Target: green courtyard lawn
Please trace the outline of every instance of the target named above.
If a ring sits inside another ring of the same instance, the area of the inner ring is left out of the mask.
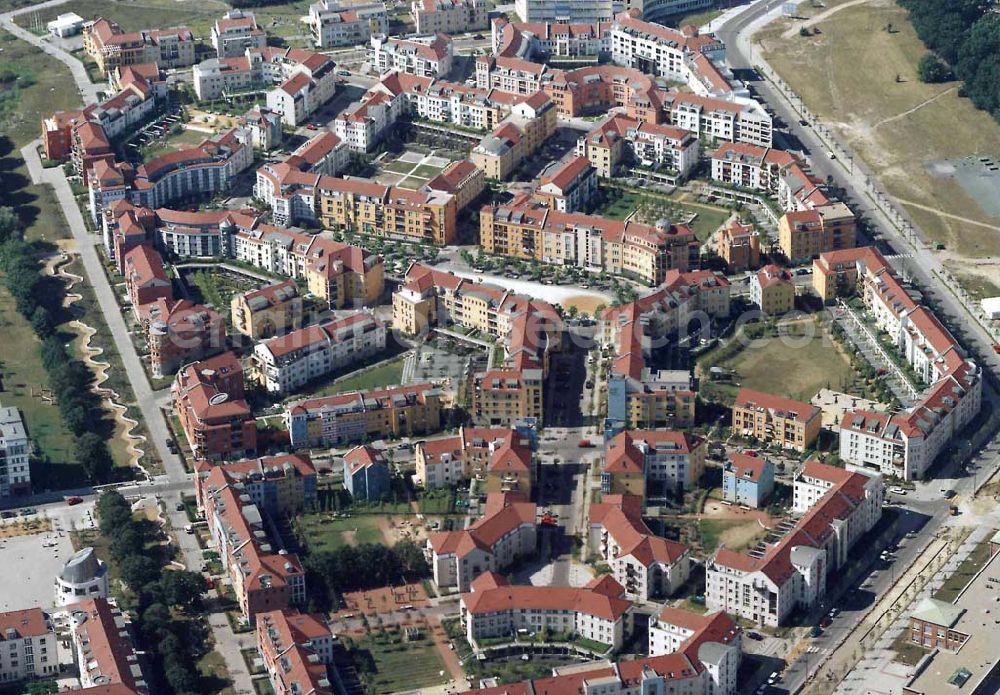
[[[297,521],[298,527],[308,549],[312,553],[334,550],[345,545],[353,546],[364,543],[383,544],[383,536],[378,526],[378,516],[369,514],[353,515],[347,518],[341,517],[334,518],[329,512],[303,514]]]
[[[259,281],[220,270],[198,270],[184,276],[192,295],[192,299],[213,307],[228,320],[230,316],[230,304],[233,296],[253,289],[263,284]]]
[[[406,358],[404,354],[377,366],[366,369],[358,365],[352,365],[346,372],[347,376],[321,382],[314,387],[305,389],[305,393],[311,396],[319,396],[356,391],[362,391],[390,386],[400,385],[402,380],[403,366]],[[376,357],[376,361],[386,360],[386,355],[382,354]]]
[[[73,0],[63,5],[50,7],[39,12],[39,18],[44,23],[65,12],[74,12],[87,20],[103,17],[118,23],[127,31],[184,26],[190,28],[196,37],[208,43],[213,23],[231,8],[228,4],[219,0],[201,0],[196,3],[178,3],[173,0],[138,0],[134,1],[114,0]],[[28,26],[31,20],[29,15],[21,15],[18,19],[19,25]]]
[[[760,340],[761,344],[737,349],[724,345],[709,352],[699,360],[699,370],[702,374],[702,398],[731,404],[740,386],[807,402],[821,389],[825,387],[842,390],[855,379],[855,374],[847,358],[814,319],[805,319],[789,325],[787,336],[769,335]],[[734,371],[733,383],[710,382],[707,375],[709,366],[717,366]],[[804,337],[804,331],[812,331],[812,337]]]
[[[450,678],[437,648],[428,636],[409,642],[394,642],[390,640],[398,639],[398,633],[391,632],[386,635],[375,633],[357,641],[351,650],[355,665],[371,691],[381,693],[416,690],[444,684]]]
[[[170,134],[166,137],[158,140],[142,148],[142,159],[146,161],[177,150],[194,147],[207,138],[211,137],[211,134],[196,130],[180,128],[179,132]]]
[[[638,209],[637,219],[648,224],[655,224],[659,218],[667,218],[677,222],[685,222],[693,216],[688,224],[698,240],[704,242],[730,217],[731,213],[728,209],[689,200],[689,194],[683,191],[676,191],[670,195],[621,188],[621,196],[609,201],[596,213],[612,219],[623,220]]]

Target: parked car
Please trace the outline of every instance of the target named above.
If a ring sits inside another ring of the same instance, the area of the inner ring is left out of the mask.
[[[82,503],[83,501],[82,497],[78,496],[71,496],[66,499],[66,503],[70,506],[76,505]]]

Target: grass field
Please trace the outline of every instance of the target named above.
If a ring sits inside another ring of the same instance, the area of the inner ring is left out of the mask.
[[[360,651],[367,651],[374,661],[375,673],[366,675],[369,688],[380,693],[403,691],[412,691],[445,683],[448,679],[447,672],[438,650],[430,639],[406,643],[390,644],[381,642],[374,636],[358,642],[355,648]],[[441,676],[442,670],[447,675]]]
[[[16,310],[13,299],[4,287],[0,284],[0,332],[3,336],[3,348],[0,363],[2,387],[0,391],[0,405],[17,407],[21,410],[29,435],[42,454],[49,457],[53,466],[57,466],[65,472],[70,480],[82,479],[82,471],[73,461],[73,437],[63,423],[57,407],[41,397],[42,390],[47,389],[48,375],[41,363],[38,351],[40,344],[30,325]]]
[[[764,338],[764,344],[745,347],[734,355],[716,362],[717,351],[708,352],[701,360],[702,365],[712,364],[735,371],[734,384],[713,383],[703,380],[702,398],[731,403],[741,386],[808,402],[822,388],[828,386],[837,390],[855,377],[848,361],[819,327],[813,324],[815,332],[811,339],[789,336],[787,340],[776,336]],[[796,329],[799,333],[807,325],[800,323]]]
[[[209,41],[212,24],[230,8],[227,4],[218,0],[202,0],[196,3],[178,3],[171,0],[141,0],[125,2],[118,0],[72,0],[66,4],[42,10],[37,14],[44,23],[65,12],[74,12],[88,20],[101,17],[118,22],[127,32],[144,29],[186,26],[199,38]],[[29,15],[22,15],[17,18],[20,25],[27,26],[31,20]]]
[[[361,390],[359,391],[401,384],[405,356],[401,356],[382,365],[352,374],[334,382],[325,384],[313,390],[308,391],[309,395],[319,396]]]
[[[781,37],[792,24],[782,18],[758,35],[765,58],[815,112],[851,146],[894,196],[935,210],[998,226],[1000,219],[990,217],[950,178],[932,178],[925,167],[929,162],[979,153],[1000,156],[1000,128],[995,120],[958,95],[959,83],[923,84],[916,77],[917,62],[926,52],[907,19],[906,11],[890,0],[879,0],[839,10],[817,24],[821,32],[809,37]],[[967,256],[995,256],[1000,254],[1000,235],[995,230],[950,219],[903,202],[910,214],[931,238],[947,245],[948,249]],[[803,3],[799,15],[820,13]],[[893,33],[884,30],[891,23]]]
[[[253,289],[260,285],[258,281],[224,272],[199,270],[185,276],[185,280],[188,284],[193,300],[213,307],[228,319],[230,315],[230,303],[233,296]]]
[[[195,130],[183,129],[178,133],[156,141],[142,148],[142,155],[144,162],[172,151],[194,147],[210,136],[210,134]]]
[[[752,546],[759,539],[763,537],[764,532],[756,521],[750,521],[730,519],[700,519],[698,523],[698,532],[703,550],[707,553],[713,553],[723,542],[730,550],[741,551]]]
[[[378,527],[378,515],[356,515],[349,518],[332,518],[328,514],[308,513],[301,516],[298,522],[305,538],[310,552],[330,551],[342,546],[366,543],[383,543],[383,536]]]

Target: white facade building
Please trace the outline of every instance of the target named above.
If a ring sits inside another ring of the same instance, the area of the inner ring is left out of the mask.
[[[65,564],[61,572],[55,579],[56,605],[61,606],[67,606],[88,598],[108,598],[108,566],[98,558],[92,547],[86,547],[73,554]]]
[[[373,33],[388,33],[389,23],[385,3],[379,2],[343,7],[328,0],[321,0],[310,7],[309,20],[314,45],[319,48],[328,48],[340,46],[360,46],[367,42]]]
[[[453,41],[444,34],[439,33],[429,35],[394,38],[381,34],[372,35],[367,53],[368,64],[379,76],[393,70],[402,73],[434,78],[446,76],[451,72],[453,56]]]
[[[384,324],[371,313],[360,313],[331,323],[309,326],[257,344],[254,350],[254,363],[261,382],[270,394],[290,394],[313,380],[377,354],[385,349],[386,333]]]
[[[29,458],[31,447],[20,412],[16,407],[0,407],[0,498],[17,495],[27,495],[31,493],[31,484]]]
[[[39,607],[0,613],[0,685],[59,673],[59,661],[57,651],[57,637],[49,618]]]

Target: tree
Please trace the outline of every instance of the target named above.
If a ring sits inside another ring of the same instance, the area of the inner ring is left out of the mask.
[[[204,580],[199,573],[188,571],[168,571],[163,573],[160,579],[160,584],[164,599],[167,603],[188,610],[192,608],[200,598],[205,588]]]
[[[113,460],[106,441],[94,432],[88,431],[77,437],[75,444],[76,460],[84,469],[91,481],[99,483],[108,482],[113,468]]]
[[[31,317],[31,323],[34,331],[40,338],[45,338],[51,335],[54,331],[55,326],[50,313],[44,306],[37,306],[34,311]]]
[[[157,581],[160,573],[160,566],[156,561],[145,555],[130,555],[121,558],[118,562],[119,570],[122,580],[134,591],[138,592]]]
[[[12,240],[20,242],[23,238],[23,224],[20,217],[14,208],[8,206],[0,207],[0,243],[5,243]]]
[[[918,77],[922,82],[930,84],[938,83],[947,81],[953,77],[951,71],[945,63],[938,58],[935,54],[928,52],[920,59],[918,66]]]

